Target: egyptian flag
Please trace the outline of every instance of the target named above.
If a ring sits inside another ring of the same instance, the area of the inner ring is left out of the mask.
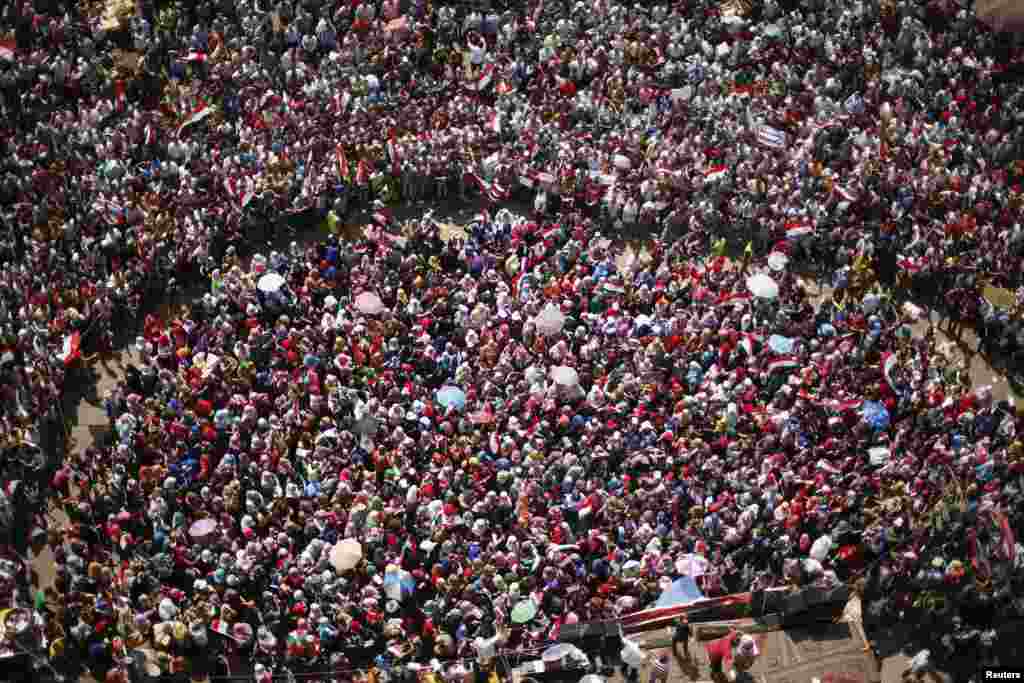
[[[785,224],[786,234],[786,238],[790,240],[795,240],[803,238],[814,233],[814,229],[808,221],[793,220],[795,221],[789,221]]]
[[[186,56],[185,61],[192,62],[202,63],[207,61],[207,54],[201,51],[193,50]]]
[[[12,39],[0,41],[0,59],[7,61],[15,61],[16,41]]]
[[[152,125],[147,125],[145,129],[144,138],[144,142],[146,146],[152,146],[156,141],[156,128]]]
[[[80,345],[81,347],[81,337],[80,333],[76,331],[69,335],[65,336],[61,353],[60,358],[65,367],[69,367],[75,363],[81,356]]]
[[[464,177],[465,182],[476,185],[483,194],[492,202],[499,202],[507,200],[510,196],[510,191],[501,185],[498,181],[488,182],[476,174],[470,173],[466,173]]]
[[[783,356],[771,362],[768,366],[769,373],[773,373],[781,371],[788,371],[799,367],[800,363],[794,356]]]
[[[724,178],[728,172],[727,166],[723,164],[715,164],[706,169],[704,174],[706,182],[715,182]]]
[[[337,168],[339,179],[343,181],[347,181],[349,176],[349,166],[346,154],[342,145],[339,143],[336,147]]]
[[[189,126],[203,120],[214,112],[213,106],[205,105],[205,103],[201,103],[188,118],[178,127],[177,136],[180,138],[182,131]]]

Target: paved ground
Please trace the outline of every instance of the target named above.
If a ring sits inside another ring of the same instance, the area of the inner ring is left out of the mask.
[[[123,362],[131,362],[133,351],[121,351],[108,358],[94,360],[93,366],[97,374],[97,386],[77,407],[77,422],[72,431],[74,447],[77,452],[93,444],[96,437],[107,430],[108,422],[102,407],[102,398],[123,376]],[[945,327],[944,322],[935,318],[939,324],[940,340],[952,343],[959,353],[968,358],[970,363],[970,375],[975,386],[992,385],[994,395],[998,398],[1005,398],[1008,394],[1007,384],[985,358],[969,351],[977,348],[977,341],[970,330],[965,331],[961,341],[949,339],[943,331]],[[881,680],[885,683],[901,683],[900,673],[906,668],[908,659],[901,654],[884,659]],[[54,578],[54,565],[52,556],[48,549],[44,549],[33,561],[42,587],[51,586]],[[437,218],[454,222],[465,221],[478,211],[479,207],[453,205]],[[396,213],[400,219],[420,213],[415,209],[407,209]],[[828,291],[811,285],[811,291],[815,299],[824,296]],[[67,520],[60,511],[53,511],[51,515],[57,523],[62,524]],[[914,326],[915,334],[923,334],[928,322],[923,321]],[[311,239],[316,237],[308,234],[305,239]],[[677,680],[695,680],[690,677]],[[522,212],[523,207],[515,207]],[[677,667],[681,674],[686,674]]]

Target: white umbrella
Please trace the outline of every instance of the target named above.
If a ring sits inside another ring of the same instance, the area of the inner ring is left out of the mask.
[[[564,386],[573,387],[579,383],[579,377],[577,372],[574,368],[566,366],[560,366],[552,369],[551,376],[555,383]]]
[[[355,302],[356,309],[365,314],[370,315],[376,315],[381,313],[387,308],[378,295],[372,292],[363,292],[356,297]]]
[[[782,252],[775,251],[770,253],[767,259],[769,268],[774,271],[780,271],[784,269],[788,263],[788,256]]]
[[[558,661],[566,658],[575,653],[576,647],[568,643],[560,643],[547,648],[542,654],[542,659],[545,661]]]
[[[267,293],[271,293],[276,292],[282,288],[286,281],[284,277],[275,272],[268,272],[261,277],[257,284],[257,288],[261,291]]]
[[[354,568],[359,563],[363,556],[363,550],[361,544],[355,539],[349,538],[341,541],[332,548],[329,559],[333,567],[340,572],[344,572]]]
[[[436,395],[436,399],[439,404],[446,408],[453,408],[460,411],[465,405],[466,401],[466,396],[464,391],[457,387],[449,385],[441,388]]]
[[[748,278],[746,282],[749,291],[756,297],[766,299],[774,299],[778,297],[779,293],[779,286],[770,276],[763,274],[757,274]]]
[[[710,564],[707,559],[700,555],[694,554],[686,554],[677,559],[675,565],[676,571],[680,574],[694,578],[702,576],[706,574]]]
[[[563,329],[566,318],[556,306],[549,304],[535,317],[534,321],[537,331],[546,336],[552,336],[557,334]]]

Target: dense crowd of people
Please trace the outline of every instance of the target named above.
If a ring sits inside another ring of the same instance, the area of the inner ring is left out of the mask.
[[[932,656],[999,658],[993,621],[1019,612],[1021,425],[1014,406],[971,386],[966,368],[930,336],[914,337],[902,294],[928,298],[980,329],[984,344],[1019,362],[1021,284],[1020,48],[952,2],[616,4],[436,5],[422,1],[141,3],[120,28],[74,4],[36,1],[4,5],[0,60],[2,164],[0,435],[7,449],[25,449],[85,353],[112,348],[116,331],[141,327],[140,362],[107,404],[116,443],[71,456],[53,479],[74,524],[28,535],[50,543],[59,562],[56,585],[32,598],[26,556],[14,545],[1,575],[16,605],[40,612],[53,656],[36,662],[69,675],[80,662],[117,679],[138,644],[155,643],[168,672],[213,666],[210,655],[256,650],[260,677],[287,667],[356,675],[355,652],[372,643],[381,669],[469,657],[478,649],[540,647],[565,623],[616,616],[649,605],[667,580],[695,574],[706,596],[781,584],[864,580],[868,622],[925,619],[938,630]],[[430,219],[396,222],[387,205],[435,206],[467,200],[491,207],[454,238]],[[209,291],[173,321],[144,316],[146,299],[199,277],[210,280]],[[359,237],[283,247],[296,224],[322,222],[338,236],[368,212],[374,219]],[[365,556],[352,569],[339,570],[330,555],[343,539],[356,539]],[[794,270],[829,277],[835,294],[812,301]],[[532,600],[538,613],[506,633],[514,608]],[[9,484],[0,503],[6,525],[20,498]],[[1000,308],[982,296],[990,288],[1011,294]],[[532,216],[498,209],[526,198]],[[267,239],[279,250],[250,256]]]

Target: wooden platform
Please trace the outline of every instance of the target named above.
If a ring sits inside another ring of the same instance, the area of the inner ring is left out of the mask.
[[[866,649],[867,644],[859,625],[853,622],[825,623],[803,628],[767,630],[750,619],[721,624],[734,626],[742,633],[752,633],[761,653],[749,671],[729,680],[746,681],[753,683],[810,683],[816,679],[820,681],[837,680],[846,683],[879,683],[881,676],[875,659]],[[714,681],[705,647],[707,641],[699,642],[695,636],[689,644],[690,660],[683,660],[680,652],[673,654],[671,647],[671,631],[665,628],[632,636],[653,657],[670,655],[669,682]],[[650,664],[641,672],[640,681],[646,683],[650,680]],[[613,681],[621,683],[622,679],[617,674]]]

